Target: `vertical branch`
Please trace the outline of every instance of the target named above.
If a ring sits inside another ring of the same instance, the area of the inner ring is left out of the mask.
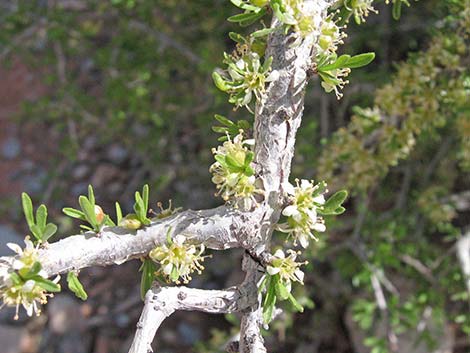
[[[304,90],[307,83],[307,71],[311,66],[319,33],[318,29],[302,39],[300,44],[294,44],[299,34],[293,33],[286,35],[279,20],[274,16],[270,27],[277,29],[269,35],[266,52],[266,58],[272,57],[272,69],[278,71],[280,78],[270,84],[263,99],[256,104],[254,128],[256,171],[263,184],[265,198],[260,207],[264,211],[260,224],[259,230],[248,239],[257,254],[269,249],[272,232],[279,219],[283,205],[283,183],[288,181],[291,169],[291,163],[294,153],[296,133],[300,125],[304,106]],[[261,300],[243,315],[241,327],[240,342],[240,353],[266,353],[260,329],[262,323],[261,306]],[[324,0],[306,0],[304,5],[315,9],[312,21],[320,26],[327,15],[327,10],[330,5],[330,1]],[[258,283],[261,276],[253,259],[245,254],[246,279]]]
[[[168,303],[160,301],[158,297],[159,289],[154,287],[148,291],[145,297],[145,301],[144,308],[138,323],[136,333],[131,347],[128,353],[149,353],[153,352],[151,344],[158,329],[164,320],[172,314],[176,310]]]

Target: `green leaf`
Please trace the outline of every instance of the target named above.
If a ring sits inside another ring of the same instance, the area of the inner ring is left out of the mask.
[[[79,298],[85,301],[88,297],[88,296],[83,286],[79,280],[77,275],[73,272],[69,272],[67,275],[67,283],[70,290]]]
[[[45,242],[56,233],[58,228],[57,225],[56,225],[52,223],[48,223],[45,227],[42,234],[42,241]]]
[[[248,121],[244,120],[239,120],[237,124],[239,128],[244,130],[246,131],[250,129],[251,128],[251,124]]]
[[[214,158],[216,161],[224,167],[228,167],[228,166],[225,160],[225,157],[220,155],[215,155]]]
[[[259,10],[259,8],[253,5],[251,5],[243,1],[239,0],[230,0],[232,4],[239,8],[250,11],[255,11]]]
[[[396,0],[393,2],[392,15],[395,20],[399,20],[401,16],[401,11],[402,1],[400,0]]]
[[[326,72],[328,71],[335,70],[341,68],[348,67],[347,64],[349,60],[352,57],[349,55],[342,55],[336,59],[333,63],[320,65],[318,67],[318,71]],[[325,63],[331,60],[332,56],[328,56],[328,61],[325,57]]]
[[[276,291],[275,289],[277,284],[279,280],[279,276],[274,275],[276,276],[268,276],[269,278],[267,282],[267,288],[266,295],[265,299],[263,303],[263,319],[265,323],[269,323],[271,320],[276,301]]]
[[[226,82],[218,72],[214,71],[212,74],[212,78],[216,87],[220,90],[224,92],[228,91],[229,90],[229,86],[226,83]]]
[[[42,231],[37,224],[33,224],[30,228],[32,234],[37,240],[41,241],[42,237]]]
[[[116,216],[117,222],[115,223],[119,225],[120,222],[123,216],[122,215],[122,211],[119,203],[117,202],[115,202]]]
[[[353,56],[347,61],[346,66],[352,69],[362,67],[367,65],[374,60],[375,56],[375,52],[368,52],[370,53],[365,53]]]
[[[179,276],[176,266],[173,266],[172,270],[170,274],[170,278],[173,282],[177,280]]]
[[[37,261],[33,263],[33,264],[26,273],[22,272],[22,270],[26,270],[27,269],[26,267],[19,270],[19,272],[22,278],[26,280],[30,279],[37,275],[41,269],[41,265],[40,262]]]
[[[79,197],[79,203],[85,215],[86,219],[94,229],[97,229],[99,225],[96,219],[96,215],[95,213],[93,204],[84,196],[83,195]]]
[[[147,218],[147,213],[149,201],[149,188],[148,184],[145,184],[143,187],[142,193],[143,197],[143,205],[144,217]]]
[[[217,121],[224,125],[229,126],[227,127],[234,126],[236,124],[227,118],[221,115],[217,114],[215,114],[214,117]]]
[[[340,190],[330,197],[326,202],[323,207],[323,212],[330,212],[335,210],[339,208],[345,200],[347,198],[348,194],[346,190]]]
[[[36,212],[36,223],[41,230],[41,231],[45,228],[47,220],[47,209],[45,205],[41,204],[38,208]]]
[[[227,19],[230,22],[237,22],[242,26],[247,26],[253,23],[265,15],[266,11],[265,9],[262,9],[256,12],[246,12],[244,13],[231,16]]]
[[[28,226],[31,228],[32,225],[35,224],[33,213],[33,207],[31,199],[27,193],[23,192],[22,195],[22,205],[24,213]]]
[[[241,35],[235,32],[229,32],[229,37],[234,41],[241,44],[246,43],[246,39]]]
[[[86,221],[86,219],[85,215],[82,211],[72,208],[68,207],[62,209],[62,212],[68,216],[74,218]]]
[[[247,166],[246,168],[245,166],[244,174],[249,177],[253,175],[254,175],[254,170],[251,166]]]
[[[282,12],[279,4],[277,3],[272,3],[271,7],[276,17],[283,23],[287,25],[295,25],[297,22],[290,14]]]
[[[303,312],[304,309],[303,308],[297,301],[291,293],[289,293],[288,296],[288,298],[291,303],[294,307],[296,311],[301,312]]]
[[[226,155],[225,158],[225,160],[228,166],[232,169],[236,171],[242,171],[244,170],[244,166],[230,155]]]
[[[263,73],[264,72],[268,71],[271,66],[273,61],[273,57],[271,56],[269,57],[264,61],[262,71],[263,69]]]
[[[10,274],[9,272],[9,278],[12,280],[13,284],[17,285],[22,283],[23,282],[20,276],[15,272],[11,272]]]
[[[212,129],[214,132],[219,133],[226,134],[224,133],[228,132],[228,128],[224,127],[217,126],[213,126]],[[222,136],[225,137],[227,136]]]
[[[88,185],[88,199],[90,203],[94,206],[95,204],[95,198],[93,189],[92,185]]]
[[[136,191],[135,194],[135,199],[134,210],[140,221],[143,222],[141,221],[145,218],[144,203],[144,202],[140,194],[140,192]]]
[[[275,287],[276,295],[280,300],[284,300],[288,299],[290,293],[289,292],[286,287],[281,281],[277,281]]]
[[[276,29],[274,28],[263,28],[265,29],[258,30],[252,33],[251,36],[251,37],[255,38],[264,37],[271,33]]]
[[[143,262],[140,271],[142,271],[141,282],[141,297],[143,301],[145,299],[145,295],[147,292],[151,287],[155,277],[156,266],[154,262],[150,259],[146,258]]]
[[[142,223],[136,214],[131,213],[122,218],[118,224],[121,227],[131,230],[135,230],[139,229],[142,225]]]
[[[246,167],[250,165],[250,164],[253,160],[254,158],[254,153],[250,151],[248,151],[245,156],[244,166]]]
[[[53,282],[40,276],[36,276],[32,278],[36,283],[39,286],[49,292],[60,292],[61,288],[60,285]]]

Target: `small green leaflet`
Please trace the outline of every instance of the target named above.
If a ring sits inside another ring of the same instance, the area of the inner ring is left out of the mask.
[[[351,56],[346,54],[339,57],[332,63],[328,64],[320,64],[318,68],[318,72],[326,72],[339,69],[346,68],[359,68],[367,65],[375,59],[375,53],[371,52],[356,55],[351,57]],[[327,60],[331,62],[331,59]]]
[[[147,292],[150,289],[155,278],[156,266],[154,262],[151,259],[148,258],[144,259],[142,264],[140,268],[140,271],[142,271],[141,282],[141,297],[143,301]]]
[[[52,223],[47,223],[47,209],[45,205],[41,204],[36,211],[36,217],[34,217],[33,209],[33,205],[31,199],[28,194],[23,192],[22,195],[22,205],[25,217],[30,230],[32,234],[38,242],[42,243],[47,242],[47,240],[57,232],[57,226]]]
[[[345,200],[347,198],[348,194],[346,190],[340,190],[333,195],[327,200],[323,206],[323,208],[319,208],[318,211],[323,215],[337,215],[342,214],[345,210],[345,209],[342,205],[342,204]]]
[[[69,272],[67,275],[67,281],[69,289],[79,298],[83,300],[87,300],[88,296],[81,283],[78,278],[77,274],[74,272]]]

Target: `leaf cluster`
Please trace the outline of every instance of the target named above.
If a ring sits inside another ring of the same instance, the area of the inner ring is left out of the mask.
[[[33,209],[33,205],[31,199],[27,193],[23,192],[22,195],[22,205],[25,217],[29,228],[32,234],[35,238],[37,242],[41,243],[45,243],[52,236],[57,232],[57,225],[51,223],[47,223],[47,207],[43,204],[40,205],[36,211],[36,216],[34,216]]]

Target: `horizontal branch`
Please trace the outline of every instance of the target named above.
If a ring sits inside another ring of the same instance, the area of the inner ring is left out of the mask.
[[[241,311],[251,306],[256,303],[258,294],[256,288],[244,288],[243,283],[239,288],[235,287],[224,290],[206,290],[183,287],[159,287],[155,286],[147,292],[145,299],[145,305],[137,326],[137,331],[130,349],[128,353],[145,353],[152,352],[151,344],[158,329],[165,319],[177,310],[192,311],[199,311],[216,314],[221,314]]]
[[[258,212],[244,213],[229,207],[222,206],[214,209],[195,211],[189,210],[155,222],[149,226],[136,231],[130,231],[121,227],[108,227],[97,235],[91,232],[79,235],[70,236],[57,242],[50,244],[45,248],[40,250],[39,259],[44,270],[50,276],[92,266],[103,266],[122,263],[148,254],[156,245],[165,243],[168,231],[172,237],[178,234],[185,235],[192,243],[203,244],[209,249],[222,250],[237,247],[248,247],[246,240],[259,226]]]

